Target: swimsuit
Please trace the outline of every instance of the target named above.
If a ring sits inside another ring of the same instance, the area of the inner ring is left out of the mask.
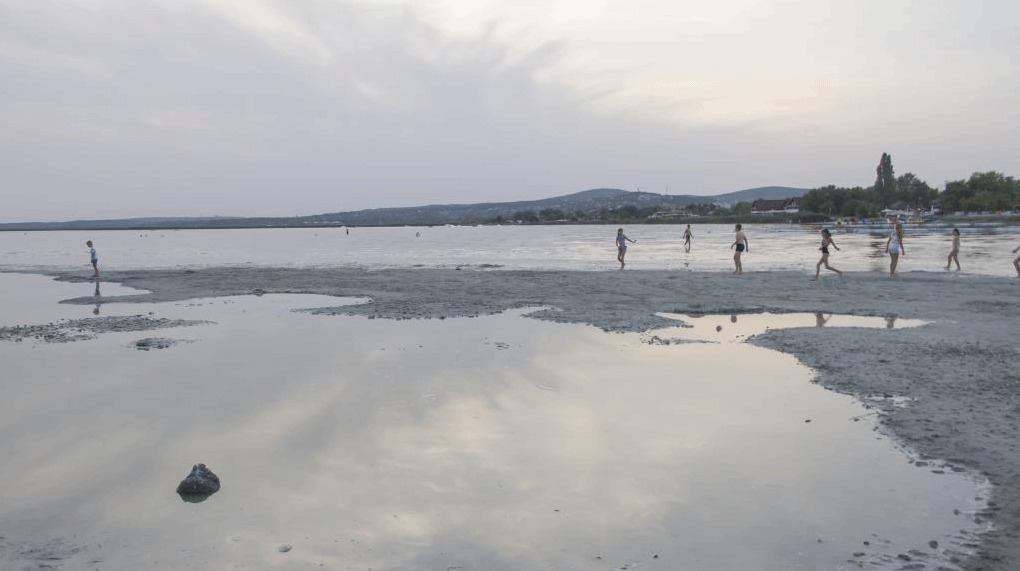
[[[828,248],[824,246],[821,248],[821,252],[826,255],[829,254]]]
[[[900,244],[899,240],[897,236],[893,235],[893,236],[889,244],[888,250],[891,255],[898,255],[900,250]]]
[[[744,251],[744,244],[742,243],[737,243],[736,246],[736,250],[738,253]]]

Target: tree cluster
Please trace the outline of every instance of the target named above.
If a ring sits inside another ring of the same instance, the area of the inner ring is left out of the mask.
[[[993,171],[973,174],[969,179],[947,182],[944,191],[938,191],[912,173],[895,177],[891,156],[884,152],[876,170],[876,180],[873,186],[866,188],[861,187],[845,188],[832,185],[813,189],[803,196],[800,205],[801,211],[820,213],[828,216],[855,217],[874,217],[884,208],[930,209],[934,206],[947,213],[962,211],[966,212],[1015,210],[1020,208],[1020,181]]]
[[[876,217],[885,208],[924,210],[935,209],[947,213],[959,212],[1020,210],[1020,181],[994,171],[974,173],[969,179],[947,182],[944,190],[940,191],[932,187],[912,173],[895,176],[891,155],[883,153],[877,166],[875,182],[872,186],[847,188],[830,185],[810,190],[801,197],[799,214],[781,214],[783,220],[802,222],[820,221],[834,217],[852,217],[867,218]],[[673,223],[691,220],[683,217],[661,217],[662,208],[658,206],[645,206],[625,205],[614,208],[603,207],[597,210],[568,212],[553,208],[537,211],[519,211],[514,213],[509,221],[525,223],[637,223],[660,222]],[[708,203],[691,204],[683,208],[688,215],[699,217],[710,217],[715,223],[744,219],[752,212],[751,202],[739,202],[729,207]],[[494,222],[500,223],[504,221],[501,217]]]

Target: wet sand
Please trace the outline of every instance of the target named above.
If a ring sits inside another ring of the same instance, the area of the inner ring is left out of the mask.
[[[751,272],[739,277],[722,273],[688,273],[660,271],[537,272],[452,270],[253,269],[224,268],[193,271],[132,271],[103,273],[102,280],[144,290],[150,293],[102,298],[102,303],[170,301],[219,296],[270,293],[309,293],[372,299],[368,304],[338,306],[316,312],[396,319],[444,318],[486,315],[513,308],[542,306],[530,317],[560,322],[591,324],[607,331],[646,331],[675,324],[656,313],[814,312],[862,315],[926,320],[928,326],[885,330],[842,328],[828,330],[823,340],[813,328],[770,332],[752,339],[751,343],[793,354],[817,373],[817,382],[830,389],[862,398],[893,396],[909,398],[907,407],[896,407],[892,398],[873,401],[882,413],[881,427],[924,458],[939,459],[982,472],[994,486],[989,509],[976,517],[993,522],[978,551],[963,567],[972,570],[1014,570],[1020,567],[1020,358],[1015,333],[1020,313],[1020,287],[1010,279],[913,272],[891,280],[881,273],[848,274],[843,278],[827,276],[815,283],[798,272]],[[63,281],[86,282],[90,279],[81,273],[57,275]],[[66,301],[93,306],[97,299],[87,296]]]

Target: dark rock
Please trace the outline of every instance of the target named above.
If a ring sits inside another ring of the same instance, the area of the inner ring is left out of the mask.
[[[220,481],[218,477],[202,463],[193,466],[191,473],[183,480],[180,483],[176,491],[186,501],[193,501],[200,496],[202,500],[220,489]]]

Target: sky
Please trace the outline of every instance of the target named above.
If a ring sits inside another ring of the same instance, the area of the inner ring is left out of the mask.
[[[835,1],[665,0],[532,0],[521,2],[486,0],[0,0],[0,222],[53,221],[151,216],[293,216],[384,207],[533,200],[604,187],[674,194],[713,195],[761,186],[870,186],[881,154],[889,152],[897,175],[911,172],[935,188],[986,170],[1020,177],[1020,2],[872,0]]]

